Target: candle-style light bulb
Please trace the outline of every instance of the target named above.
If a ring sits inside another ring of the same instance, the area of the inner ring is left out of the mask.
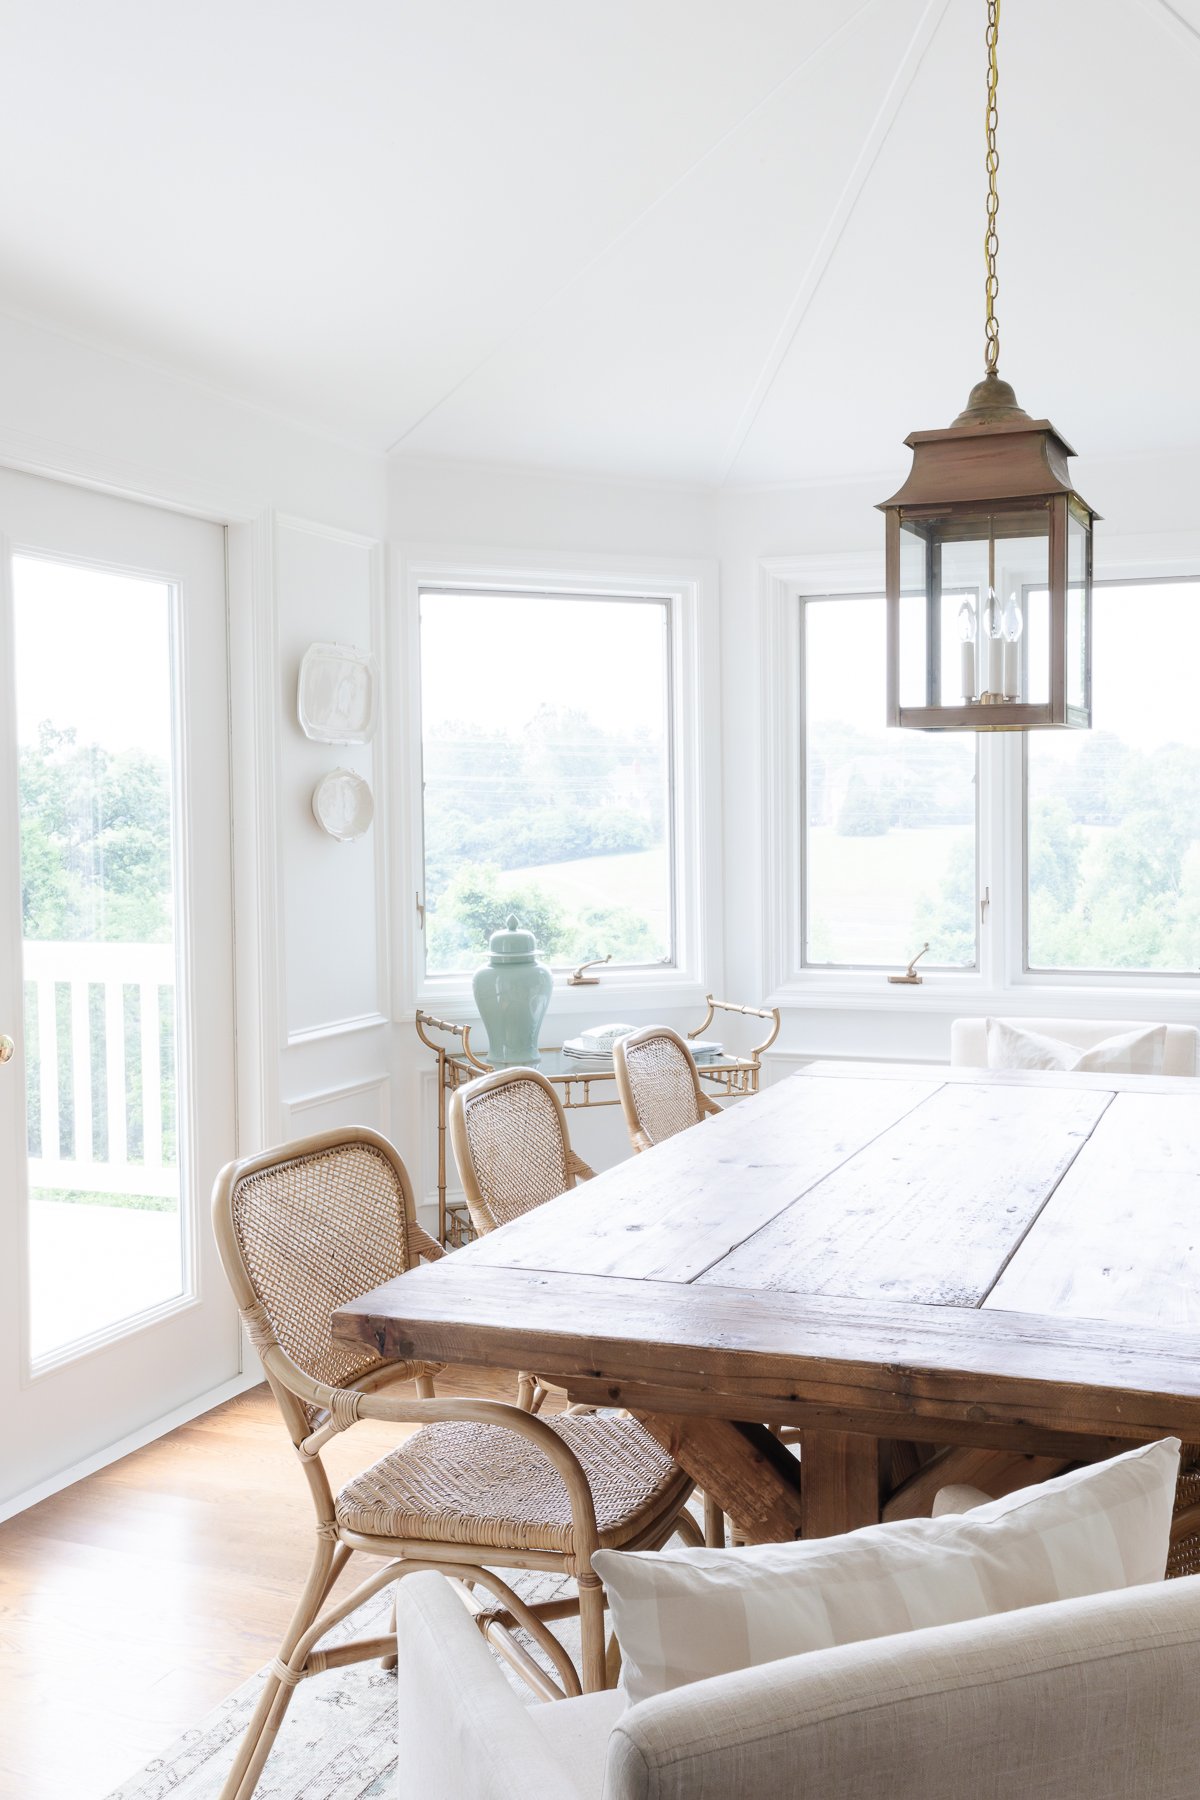
[[[963,700],[974,701],[976,685],[976,657],[977,623],[975,607],[967,598],[960,606],[958,615],[961,644],[961,683]]]
[[[989,585],[983,611],[982,621],[987,640],[988,670],[987,692],[998,698],[1003,695],[1003,638],[1002,613],[993,587]]]
[[[1004,660],[1004,691],[1007,698],[1019,698],[1020,669],[1019,642],[1023,629],[1023,613],[1014,591],[1009,597],[1003,612]]]

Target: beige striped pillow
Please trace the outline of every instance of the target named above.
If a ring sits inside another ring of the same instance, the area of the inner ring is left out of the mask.
[[[722,1550],[671,1547],[654,1553],[599,1552],[592,1561],[607,1590],[631,1702],[707,1677],[809,1651],[1151,1582],[1163,1579],[1179,1460],[1179,1441],[1172,1437],[1009,1495],[964,1515],[886,1523],[839,1537]]]
[[[1166,1047],[1167,1026],[1138,1027],[1104,1039],[1085,1050],[1056,1038],[1018,1028],[1006,1020],[988,1017],[985,1022],[989,1069],[1020,1069],[1161,1075]]]

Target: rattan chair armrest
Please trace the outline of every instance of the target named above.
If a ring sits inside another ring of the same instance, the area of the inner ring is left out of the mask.
[[[438,1260],[446,1254],[444,1247],[419,1225],[412,1221],[408,1228],[411,1243],[416,1250],[420,1259],[427,1260]]]
[[[349,1388],[332,1388],[307,1376],[277,1343],[265,1345],[260,1353],[267,1372],[307,1405],[327,1412],[336,1429],[345,1430],[362,1418],[421,1425],[448,1422],[474,1423],[498,1427],[530,1440],[557,1470],[568,1489],[578,1554],[588,1558],[599,1548],[594,1503],[583,1467],[571,1449],[548,1423],[537,1416],[503,1402],[469,1398],[407,1398]]]
[[[588,1180],[594,1178],[596,1172],[572,1151],[568,1153],[567,1162],[568,1168],[577,1180]]]

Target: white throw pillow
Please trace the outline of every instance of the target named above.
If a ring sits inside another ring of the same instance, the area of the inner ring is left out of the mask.
[[[992,1069],[1021,1069],[1161,1075],[1168,1028],[1164,1025],[1136,1029],[1104,1039],[1086,1051],[1061,1040],[1021,1029],[1002,1019],[986,1019],[988,1067]]]
[[[884,1523],[838,1537],[728,1549],[667,1548],[657,1552],[600,1551],[592,1563],[606,1586],[631,1704],[691,1682],[795,1654],[1161,1580],[1164,1576],[1179,1462],[1179,1440],[1171,1438],[1057,1477],[960,1515]]]

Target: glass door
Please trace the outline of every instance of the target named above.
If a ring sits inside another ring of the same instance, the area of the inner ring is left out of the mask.
[[[0,758],[0,1055],[12,1048],[0,1070],[0,1221],[5,1294],[0,1390],[16,1426],[16,1457],[6,1460],[0,1506],[233,1378],[239,1369],[236,1319],[212,1250],[206,1202],[216,1168],[234,1151],[232,1007],[224,555],[222,527],[13,473],[0,472],[4,573]]]

